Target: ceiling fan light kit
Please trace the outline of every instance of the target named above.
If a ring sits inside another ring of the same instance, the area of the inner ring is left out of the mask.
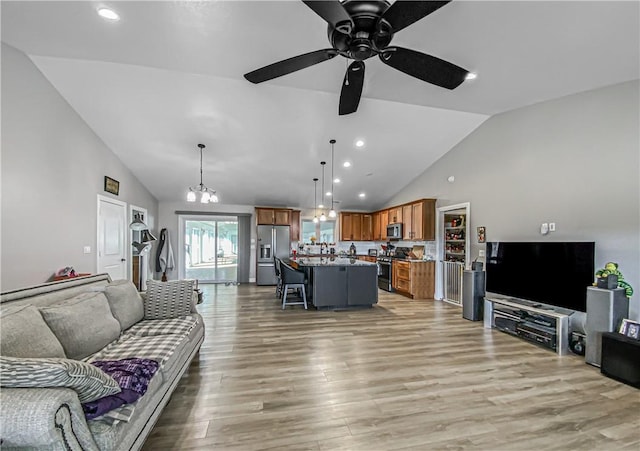
[[[277,62],[245,74],[245,78],[252,83],[259,83],[294,72],[331,59],[338,55],[354,61],[347,68],[342,85],[338,111],[340,116],[357,112],[363,88],[365,69],[365,60],[377,55],[383,63],[410,76],[446,89],[453,90],[467,79],[473,79],[476,75],[452,63],[418,51],[395,46],[389,46],[395,33],[434,12],[452,1],[397,1],[392,4],[385,0],[345,0],[341,4],[340,0],[302,1],[328,23],[328,38],[332,47],[307,53]]]
[[[197,197],[196,193],[200,193],[200,202],[204,204],[211,203],[215,203],[220,202],[215,190],[211,190],[203,184],[203,165],[202,160],[203,154],[203,150],[206,146],[203,144],[198,144],[198,148],[200,149],[200,183],[194,187],[189,187],[186,199],[188,203],[189,202],[196,202]]]

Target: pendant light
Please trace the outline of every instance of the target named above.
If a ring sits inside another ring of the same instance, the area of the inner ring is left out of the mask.
[[[314,183],[314,214],[313,223],[318,223],[319,221],[317,215],[317,184],[318,178],[315,178],[313,179]]]
[[[334,176],[334,145],[336,142],[335,138],[330,140],[331,148],[331,209],[328,215],[331,218],[336,218],[337,214],[334,208],[334,201],[335,197],[334,184],[335,177]]]
[[[322,223],[323,222],[327,220],[327,218],[324,212],[324,198],[325,194],[324,187],[324,175],[326,162],[325,161],[321,161],[322,171],[322,206],[321,204],[322,209],[321,214],[319,219]]]
[[[196,202],[196,193],[199,192],[201,197],[200,198],[200,202],[205,204],[208,203],[215,203],[219,202],[219,200],[215,190],[211,190],[206,187],[203,183],[203,165],[202,160],[203,154],[203,150],[206,146],[203,144],[199,144],[197,145],[200,150],[200,183],[195,187],[189,187],[187,195],[187,202]]]

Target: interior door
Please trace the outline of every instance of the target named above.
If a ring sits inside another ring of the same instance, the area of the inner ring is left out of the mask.
[[[102,196],[98,196],[97,264],[98,273],[108,273],[113,280],[123,279],[127,279],[126,256],[126,203]]]

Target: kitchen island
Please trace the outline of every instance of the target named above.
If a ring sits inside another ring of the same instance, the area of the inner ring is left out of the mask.
[[[352,258],[329,256],[325,257],[301,257],[285,260],[293,267],[306,273],[308,282],[305,288],[308,300],[318,309],[340,309],[362,307],[370,307],[378,302],[377,269],[377,264]]]

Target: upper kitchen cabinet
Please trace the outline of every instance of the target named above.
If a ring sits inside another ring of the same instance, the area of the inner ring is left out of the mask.
[[[379,239],[383,241],[387,240],[387,226],[389,223],[389,214],[388,210],[384,210],[379,212],[380,216],[380,237]]]
[[[372,239],[375,241],[379,241],[382,239],[381,236],[381,221],[380,223],[381,216],[381,212],[376,212],[372,214],[373,231],[373,235]]]
[[[298,210],[291,210],[290,221],[291,219],[290,226],[290,238],[292,242],[300,240],[300,222],[301,212]]]
[[[366,241],[373,241],[373,214],[362,214],[362,225],[361,240]]]
[[[405,239],[431,241],[435,240],[435,199],[424,199],[404,207],[410,214],[410,221],[405,221],[404,230]]]
[[[291,225],[291,210],[289,209],[258,208],[256,208],[256,212],[257,222],[258,225]]]
[[[340,237],[341,241],[362,241],[363,221],[363,213],[356,213],[340,212]]]
[[[397,206],[399,207],[394,207],[389,209],[388,212],[388,224],[398,223],[402,223],[403,221],[403,211],[402,206]]]

